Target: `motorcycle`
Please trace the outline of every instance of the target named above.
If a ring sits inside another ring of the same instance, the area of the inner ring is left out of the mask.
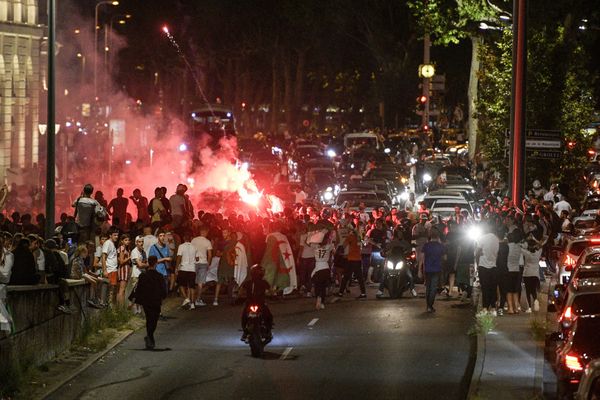
[[[246,324],[246,330],[248,334],[247,342],[250,346],[252,357],[262,357],[264,348],[272,339],[271,333],[265,324],[261,306],[257,304],[252,304],[248,306],[248,318]]]
[[[411,282],[415,283],[412,277],[416,277],[416,264],[414,258],[414,252],[406,254],[389,254],[386,258],[384,264],[383,285],[388,291],[391,299],[401,298],[403,293],[411,288]]]

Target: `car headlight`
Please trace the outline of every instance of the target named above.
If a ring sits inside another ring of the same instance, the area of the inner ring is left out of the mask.
[[[332,192],[330,191],[326,191],[325,193],[324,191],[323,198],[327,201],[328,201],[332,200],[334,196]]]
[[[387,269],[392,270],[394,269],[394,265],[392,261],[387,261],[386,265]]]
[[[401,261],[397,263],[395,267],[396,270],[402,269],[404,265],[403,261]]]
[[[427,173],[426,172],[423,176],[423,181],[426,182],[430,182],[432,179],[431,175]]]

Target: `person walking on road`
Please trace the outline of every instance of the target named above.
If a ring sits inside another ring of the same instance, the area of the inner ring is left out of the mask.
[[[440,240],[440,234],[437,229],[434,228],[430,230],[430,241],[424,244],[422,249],[426,290],[426,294],[427,312],[431,313],[435,312],[434,303],[443,263],[446,256],[446,249]]]
[[[162,300],[166,298],[167,292],[162,273],[156,272],[156,266],[158,260],[156,256],[148,256],[148,266],[145,272],[140,275],[137,286],[130,299],[143,307],[146,318],[146,330],[147,334],[145,338],[145,347],[149,350],[154,349],[155,345],[155,341],[154,334],[161,311]]]
[[[497,285],[497,272],[496,265],[499,246],[499,240],[497,235],[493,231],[493,227],[484,225],[484,228],[486,233],[477,240],[476,257],[476,263],[478,267],[478,272],[482,295],[482,309],[496,315]]]

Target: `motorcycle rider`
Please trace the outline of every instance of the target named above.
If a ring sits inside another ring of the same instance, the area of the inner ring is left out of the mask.
[[[250,270],[250,278],[243,282],[240,288],[240,296],[246,295],[246,297],[241,318],[243,333],[241,340],[245,342],[249,335],[249,333],[246,328],[248,319],[248,310],[251,305],[259,305],[261,310],[265,326],[267,330],[268,340],[272,339],[272,335],[271,331],[273,323],[273,316],[265,301],[266,293],[269,291],[270,287],[269,283],[264,280],[264,269],[258,264],[254,264]]]
[[[392,240],[386,245],[384,253],[386,258],[390,258],[403,257],[412,251],[412,247],[409,241],[405,239],[406,235],[401,227],[394,230]],[[379,285],[379,288],[376,294],[377,297],[383,297],[384,291],[385,273],[386,275],[388,269],[384,268],[383,276]],[[408,267],[407,272],[411,294],[415,297],[417,296],[411,271]]]

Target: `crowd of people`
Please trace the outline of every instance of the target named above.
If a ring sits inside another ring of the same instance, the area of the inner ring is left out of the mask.
[[[136,220],[127,215],[128,200],[120,188],[116,198],[107,203],[87,184],[73,205],[73,215],[62,215],[53,237],[43,239],[44,216],[37,214],[34,225],[31,215],[14,213],[8,218],[0,217],[2,248],[0,255],[0,282],[8,285],[58,284],[61,289],[57,309],[66,313],[72,312],[67,286],[71,279],[89,282],[89,307],[131,307],[138,314],[144,305],[146,317],[150,312],[149,345],[157,319],[156,303],[169,294],[182,296],[182,306],[191,310],[209,304],[218,305],[224,287],[229,301],[234,302],[239,288],[249,276],[250,266],[260,264],[274,296],[296,293],[302,297],[315,297],[315,308],[324,309],[327,295],[347,296],[348,285],[357,280],[360,288],[359,300],[367,297],[366,285],[379,285],[378,297],[383,296],[381,261],[386,254],[400,249],[405,252],[415,251],[419,277],[426,282],[426,311],[434,312],[435,295],[455,296],[456,290],[464,301],[470,301],[473,286],[481,286],[483,309],[495,314],[520,312],[521,282],[525,284],[528,307],[524,311],[539,310],[537,292],[541,278],[540,259],[553,269],[552,246],[562,233],[571,229],[564,198],[553,187],[551,200],[546,193],[533,194],[517,208],[508,198],[489,197],[482,209],[481,221],[474,221],[457,207],[455,217],[444,220],[430,214],[424,203],[414,204],[413,195],[403,209],[376,209],[368,213],[362,206],[354,212],[296,204],[276,214],[261,216],[254,212],[211,213],[200,210],[195,215],[184,185],[180,184],[168,200],[164,188],[156,188],[154,197],[149,201],[136,189],[130,198],[138,211]],[[160,276],[164,291],[154,291],[152,311],[139,300],[148,297],[148,290],[133,290],[148,270]]]

